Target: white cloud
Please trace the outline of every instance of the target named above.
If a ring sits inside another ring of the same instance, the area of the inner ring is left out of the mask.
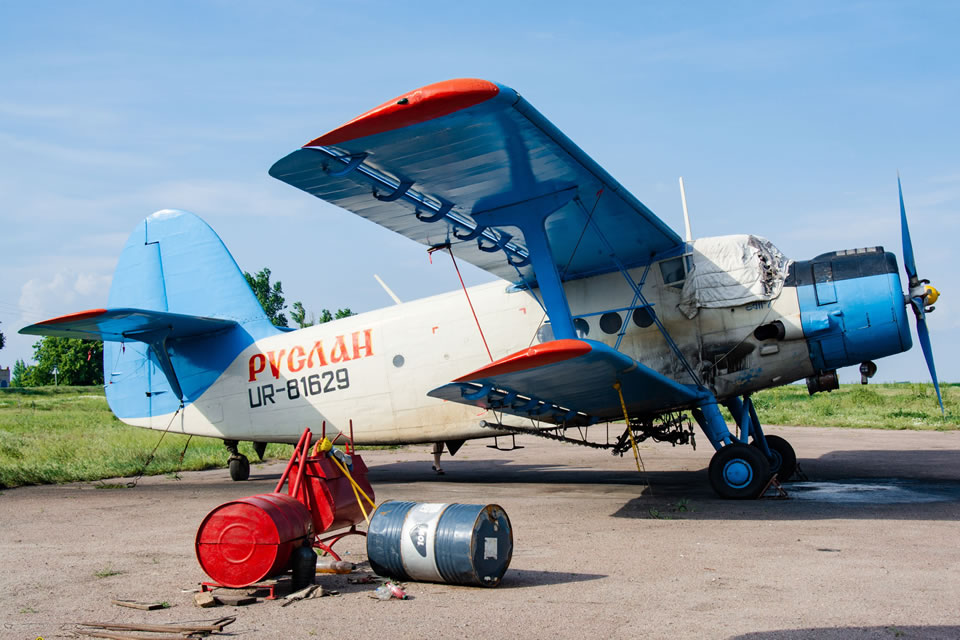
[[[92,308],[104,307],[113,276],[104,273],[86,272],[79,273],[62,270],[48,279],[37,278],[29,280],[22,285],[19,302],[24,322],[36,321],[36,315],[54,316]]]

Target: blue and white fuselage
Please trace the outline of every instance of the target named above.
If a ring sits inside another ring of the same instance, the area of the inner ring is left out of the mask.
[[[305,426],[348,434],[351,420],[357,444],[386,444],[456,440],[489,436],[494,413],[428,396],[429,392],[490,362],[463,292],[457,291],[294,331],[276,329],[267,321],[233,261],[212,230],[193,214],[164,210],[147,219],[134,233],[123,252],[108,306],[190,315],[213,303],[222,319],[236,323],[205,335],[168,338],[166,348],[183,396],[179,397],[143,332],[129,331],[124,339],[106,342],[104,356],[107,397],[114,414],[130,425],[236,440],[295,442]],[[810,261],[792,262],[781,293],[771,300],[720,308],[704,308],[691,320],[678,310],[682,280],[663,283],[664,271],[654,262],[644,285],[649,306],[718,401],[806,378],[819,381],[834,370],[910,349],[911,339],[894,255],[876,249],[825,254]],[[579,336],[610,346],[683,385],[691,382],[645,308],[623,308],[632,292],[615,273],[569,282],[565,286]],[[534,291],[520,291],[501,280],[468,290],[495,361],[550,339],[548,323]],[[56,320],[44,324],[50,332],[68,323]],[[615,406],[601,420],[622,417]],[[639,279],[647,267],[637,267],[634,274]]]

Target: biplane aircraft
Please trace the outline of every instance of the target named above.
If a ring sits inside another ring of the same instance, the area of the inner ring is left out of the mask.
[[[749,234],[691,240],[679,236],[525,100],[509,87],[481,80],[459,79],[426,86],[390,101],[307,143],[274,164],[270,175],[416,241],[498,276],[494,282],[294,331],[272,326],[219,237],[196,215],[167,209],[147,217],[132,233],[119,260],[106,308],[59,317],[24,328],[20,333],[103,339],[106,394],[112,411],[127,424],[225,439],[233,479],[246,479],[250,462],[236,450],[238,441],[252,441],[261,455],[266,442],[295,442],[305,427],[352,435],[356,444],[444,443],[453,454],[465,440],[528,433],[626,451],[637,439],[693,443],[691,414],[715,449],[708,478],[720,497],[755,498],[775,472],[784,481],[796,470],[796,454],[785,439],[764,434],[750,394],[805,378],[810,393],[838,388],[837,368],[859,364],[864,382],[877,371],[873,361],[912,347],[906,306],[914,312],[920,342],[935,386],[937,381],[925,317],[939,293],[917,276],[901,191],[901,220],[908,293],[902,291],[896,256],[880,247],[835,251],[802,261],[790,261],[769,241]],[[623,434],[607,441],[591,436],[626,420]],[[731,433],[719,408],[727,406],[738,426]]]

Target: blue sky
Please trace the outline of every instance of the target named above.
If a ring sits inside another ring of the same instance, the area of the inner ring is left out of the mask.
[[[371,275],[378,272],[404,301],[452,289],[459,285],[448,264],[430,265],[422,247],[268,177],[268,166],[288,152],[373,106],[420,85],[457,77],[481,77],[514,87],[667,223],[682,230],[677,176],[685,178],[695,237],[747,232],[766,236],[792,258],[803,259],[835,249],[882,245],[901,255],[895,175],[901,171],[920,272],[945,293],[929,321],[941,379],[960,381],[960,349],[952,339],[960,325],[955,254],[960,202],[960,166],[957,106],[960,102],[960,9],[955,3],[827,2],[548,3],[358,2],[125,2],[2,3],[0,12],[0,328],[8,338],[0,367],[31,356],[32,338],[15,335],[22,325],[56,315],[105,305],[115,261],[129,232],[148,214],[163,207],[189,209],[209,221],[246,271],[270,266],[291,301],[302,300],[308,309],[348,307],[361,312],[392,303]],[[878,362],[880,380],[925,380],[927,375],[919,349]],[[468,283],[485,282],[486,273],[467,268]]]

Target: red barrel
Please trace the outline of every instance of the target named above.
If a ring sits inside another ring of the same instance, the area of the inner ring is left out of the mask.
[[[286,570],[291,553],[306,540],[311,540],[314,533],[311,513],[301,502],[285,494],[269,493],[244,498],[226,503],[217,507],[206,516],[198,529],[195,542],[197,558],[204,571],[216,582],[226,587],[239,588],[247,586]]]

